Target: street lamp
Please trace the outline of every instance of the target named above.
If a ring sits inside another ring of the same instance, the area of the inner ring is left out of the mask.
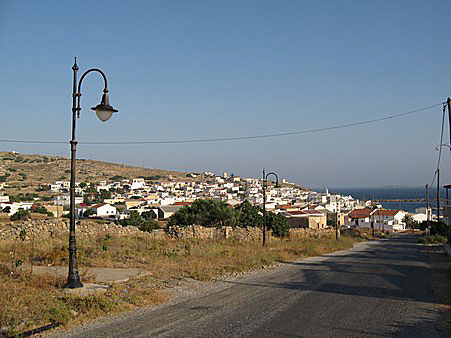
[[[263,188],[262,186],[263,194],[263,246],[265,246],[266,242],[266,229],[267,225],[266,216],[266,191],[265,193],[267,181],[268,176],[273,175],[275,176],[276,180],[276,187],[278,187],[278,175],[273,172],[272,172],[265,174],[265,169],[263,169],[263,183],[262,181]]]
[[[67,284],[63,287],[68,288],[78,288],[83,286],[80,280],[76,251],[75,220],[75,172],[76,150],[77,141],[76,140],[76,120],[80,115],[81,84],[86,75],[91,72],[97,72],[101,74],[104,80],[104,88],[101,102],[95,107],[90,108],[95,111],[97,116],[102,122],[106,122],[112,115],[118,111],[112,107],[109,103],[107,80],[105,74],[100,69],[92,68],[84,72],[77,85],[77,71],[79,70],[76,59],[72,68],[73,72],[73,80],[72,125],[72,138],[70,142],[71,148],[71,170],[70,193],[70,222],[69,245],[69,268]]]

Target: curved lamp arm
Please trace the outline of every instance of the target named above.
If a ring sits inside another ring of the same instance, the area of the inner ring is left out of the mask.
[[[451,146],[447,144],[440,144],[436,146],[435,149],[435,150],[439,150],[441,147],[445,146],[449,148],[451,152]]]
[[[108,87],[107,80],[106,76],[103,71],[97,68],[91,68],[83,73],[78,83],[78,87],[76,95],[77,95],[77,117],[79,117],[80,111],[81,110],[80,105],[81,91],[81,87],[83,80],[88,73],[93,72],[97,72],[101,74],[104,80],[104,88],[103,92],[108,94]]]
[[[268,177],[268,176],[273,175],[275,176],[276,180],[276,188],[278,185],[278,175],[275,173],[273,172],[269,172],[271,173],[266,174],[265,179],[266,182]]]

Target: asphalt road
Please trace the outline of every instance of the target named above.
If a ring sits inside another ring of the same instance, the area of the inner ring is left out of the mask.
[[[153,310],[147,310],[122,318],[100,322],[68,332],[69,336],[82,337],[232,337],[241,336],[264,337],[382,337],[400,336],[409,337],[448,337],[449,333],[441,327],[439,306],[434,299],[432,288],[432,274],[423,248],[415,243],[416,238],[404,237],[361,244],[350,250],[314,258],[249,275],[245,277],[219,282],[207,292],[172,305]]]

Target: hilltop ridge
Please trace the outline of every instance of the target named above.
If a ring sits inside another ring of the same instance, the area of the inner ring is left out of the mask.
[[[25,191],[29,187],[31,191],[36,187],[45,184],[50,184],[57,180],[64,181],[70,180],[70,159],[58,156],[51,156],[35,154],[23,154],[15,152],[0,152],[0,182],[4,181],[13,190],[17,190]],[[176,179],[188,179],[183,172],[158,169],[153,169],[122,164],[92,160],[84,159],[77,159],[76,166],[76,178],[77,182],[86,182],[111,181],[113,177],[121,177],[129,179],[140,177],[154,177],[162,179],[168,179],[170,175]]]

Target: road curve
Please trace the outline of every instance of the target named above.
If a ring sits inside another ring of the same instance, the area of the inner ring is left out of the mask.
[[[392,336],[411,337],[449,337],[441,326],[439,307],[433,296],[431,270],[425,253],[412,236],[403,237],[360,244],[350,250],[308,259],[232,280],[217,282],[208,294],[198,295],[169,306],[141,311],[135,314],[95,323],[63,333],[57,336],[86,337],[231,337],[241,336],[264,337],[388,337]]]

